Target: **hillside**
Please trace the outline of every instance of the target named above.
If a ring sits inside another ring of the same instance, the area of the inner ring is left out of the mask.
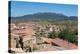
[[[78,20],[78,17],[76,16],[66,16],[62,14],[52,13],[34,13],[36,14],[31,14],[22,16],[16,17],[11,17],[11,19],[12,21],[17,20],[21,20],[19,21],[23,20],[21,21],[34,20],[44,20],[53,21],[57,21],[70,20]]]

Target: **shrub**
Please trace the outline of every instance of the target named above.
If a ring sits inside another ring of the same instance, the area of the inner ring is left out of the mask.
[[[78,42],[76,38],[75,39],[75,35],[74,37],[71,32],[70,33],[69,29],[65,29],[59,33],[58,37],[62,39],[66,40],[72,43],[75,43],[77,45]]]

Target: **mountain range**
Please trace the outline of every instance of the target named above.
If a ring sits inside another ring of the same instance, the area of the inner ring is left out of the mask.
[[[25,20],[23,21],[30,20],[46,20],[53,21],[57,20],[55,21],[66,20],[78,20],[78,17],[76,16],[67,16],[63,14],[57,13],[36,13],[34,14],[30,14],[22,16],[14,17],[12,17],[8,16],[10,17],[12,21],[17,20]]]

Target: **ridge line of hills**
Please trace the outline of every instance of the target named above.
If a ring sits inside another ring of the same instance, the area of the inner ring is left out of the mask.
[[[8,16],[10,17],[12,21],[17,20],[26,20],[24,21],[29,20],[44,20],[55,21],[56,19],[56,21],[69,20],[78,20],[78,17],[76,16],[68,16],[58,13],[60,14],[56,13],[37,13],[33,14],[30,14],[22,16],[16,17],[12,17]]]

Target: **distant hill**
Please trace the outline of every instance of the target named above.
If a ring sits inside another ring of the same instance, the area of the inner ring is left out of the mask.
[[[23,21],[32,20],[42,20],[55,21],[68,20],[78,20],[78,17],[76,16],[66,16],[62,14],[52,13],[34,13],[36,14],[31,14],[22,16],[16,17],[11,17],[12,22],[13,21],[18,20],[25,20]]]

